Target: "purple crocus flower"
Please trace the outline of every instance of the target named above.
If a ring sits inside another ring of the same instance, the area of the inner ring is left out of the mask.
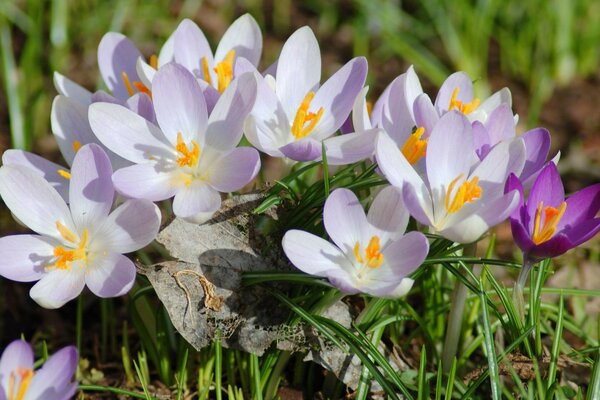
[[[182,66],[171,63],[160,69],[153,81],[153,100],[158,126],[119,105],[107,103],[95,103],[90,106],[89,119],[96,136],[111,150],[135,164],[116,171],[112,178],[116,189],[127,197],[159,201],[174,197],[173,208],[175,215],[192,222],[201,222],[207,219],[220,207],[221,199],[219,192],[236,192],[255,178],[260,168],[260,157],[255,149],[248,147],[235,148],[241,139],[243,122],[254,103],[256,94],[256,83],[252,74],[243,75],[232,82],[219,99],[209,117],[204,96],[195,77]]]
[[[402,189],[405,204],[412,216],[421,223],[431,227],[442,236],[459,243],[469,243],[476,240],[491,227],[503,221],[518,204],[518,194],[514,191],[504,194],[504,186],[509,173],[521,173],[524,164],[525,152],[523,141],[519,139],[501,143],[494,147],[483,161],[478,160],[475,150],[471,124],[462,113],[452,111],[443,115],[432,131],[428,141],[422,174],[418,173],[388,135],[380,133],[376,148],[376,156],[380,169],[392,185]]]
[[[305,231],[291,230],[284,235],[282,245],[287,256],[296,267],[309,274],[328,278],[330,282],[344,292],[349,294],[362,292],[381,297],[398,297],[408,293],[414,281],[407,277],[424,261],[429,249],[428,241],[421,232],[410,232],[405,234],[409,216],[403,204],[400,192],[393,187],[387,187],[378,194],[366,215],[358,199],[349,189],[335,189],[325,202],[323,217],[324,226],[333,243]]]
[[[566,199],[562,182],[555,163],[550,162],[542,170],[535,180],[526,201],[522,183],[514,174],[510,176],[506,186],[507,191],[517,191],[522,195],[519,205],[512,214],[510,218],[513,236],[516,243],[522,250],[526,259],[533,262],[546,258],[556,257],[592,238],[600,229],[600,218],[595,218],[600,208],[600,183],[590,186],[575,193]]]
[[[244,129],[247,138],[256,148],[274,157],[285,157],[298,161],[313,161],[321,158],[322,141],[332,136],[342,125],[350,113],[355,99],[364,85],[367,71],[367,63],[365,57],[357,57],[348,62],[321,86],[321,59],[319,45],[310,27],[302,27],[292,34],[283,46],[278,62],[275,79],[269,75],[264,78],[257,72],[258,90],[257,102],[249,117]],[[337,145],[351,148],[346,139]],[[336,144],[330,143],[330,148]]]
[[[41,368],[34,372],[34,356],[31,346],[23,340],[15,340],[6,347],[0,358],[0,400],[67,400],[73,398],[77,390],[77,382],[73,380],[78,361],[78,352],[74,346],[66,346],[48,358]]]
[[[37,234],[14,235],[0,238],[0,276],[20,282],[39,281],[30,289],[30,296],[40,305],[47,308],[58,308],[78,295],[86,284],[98,297],[114,297],[127,293],[133,284],[136,274],[136,269],[132,261],[121,254],[135,251],[149,244],[156,236],[160,223],[160,212],[152,202],[145,200],[128,200],[110,213],[114,197],[114,189],[111,181],[112,169],[108,157],[98,145],[90,144],[81,148],[74,159],[69,188],[69,207],[54,188],[37,173],[28,167],[5,165],[0,168],[0,195],[15,217]]]

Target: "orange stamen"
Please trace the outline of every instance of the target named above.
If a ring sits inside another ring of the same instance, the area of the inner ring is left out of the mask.
[[[455,192],[456,185],[463,176],[463,174],[460,174],[450,183],[446,192],[445,201],[445,207],[448,213],[454,213],[458,211],[467,203],[471,203],[480,198],[482,194],[482,190],[478,183],[479,177],[473,177],[470,181],[464,180]]]
[[[552,238],[556,231],[556,228],[566,210],[567,203],[563,201],[558,208],[556,208],[549,206],[544,207],[541,200],[536,211],[534,223],[534,229],[532,237],[532,241],[537,245],[545,242]],[[544,217],[542,222],[542,213]]]
[[[219,62],[214,69],[217,74],[218,89],[220,93],[223,93],[233,79],[233,65],[235,54],[235,50],[230,50],[227,54],[223,61]]]
[[[322,117],[324,111],[323,107],[320,107],[316,114],[308,111],[315,94],[314,92],[310,91],[304,98],[297,111],[291,128],[292,135],[298,140],[299,140],[309,135],[314,129]],[[307,124],[308,122],[308,126],[304,126]]]
[[[183,140],[182,134],[179,132],[177,135],[176,151],[182,155],[177,159],[178,166],[183,167],[185,166],[192,167],[196,166],[199,160],[200,154],[200,149],[198,143],[194,140],[191,141],[192,149],[190,150]]]
[[[402,154],[406,157],[407,161],[412,165],[416,164],[420,159],[426,155],[426,150],[428,139],[421,139],[425,131],[423,127],[419,127],[411,134],[404,144],[401,150]]]
[[[459,91],[459,87],[456,87],[453,92],[451,98],[448,110],[450,111],[454,109],[466,115],[476,110],[480,104],[480,100],[478,98],[474,98],[472,101],[467,103],[457,100],[458,93]]]
[[[82,146],[81,142],[77,140],[76,140],[72,142],[72,147],[75,153],[77,153]]]
[[[380,240],[378,236],[373,235],[370,240],[367,247],[366,246],[364,257],[361,254],[360,247],[360,243],[356,242],[353,250],[356,259],[358,263],[363,264],[372,269],[379,267],[384,262],[384,257],[381,251]]]

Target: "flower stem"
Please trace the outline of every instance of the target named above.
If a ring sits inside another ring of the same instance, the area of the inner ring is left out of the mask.
[[[461,334],[462,323],[465,305],[468,294],[468,288],[462,284],[460,280],[457,280],[454,288],[446,333],[442,355],[442,365],[444,373],[448,373],[452,365],[454,359],[457,353],[459,341]],[[475,256],[476,252],[477,244],[473,243],[464,247],[463,256]]]
[[[521,322],[523,325],[525,321],[525,302],[524,295],[523,291],[532,267],[533,263],[526,258],[524,258],[523,265],[521,269],[513,290],[513,302],[515,306]]]

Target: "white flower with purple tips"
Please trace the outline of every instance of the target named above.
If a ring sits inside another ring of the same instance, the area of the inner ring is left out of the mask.
[[[326,230],[333,243],[307,232],[296,230],[287,231],[282,242],[283,249],[290,260],[297,268],[309,274],[328,278],[331,283],[346,293],[362,292],[381,297],[400,297],[407,293],[414,282],[408,276],[422,264],[428,252],[429,244],[423,233],[411,232],[404,234],[409,220],[409,215],[404,206],[400,192],[395,187],[387,187],[378,194],[366,215],[356,195],[348,189],[337,189],[330,194],[324,206],[323,220]]]
[[[154,240],[160,226],[160,212],[154,204],[146,200],[128,200],[110,213],[114,198],[114,189],[111,181],[112,169],[108,157],[98,145],[90,144],[81,148],[74,159],[69,188],[69,207],[56,190],[36,172],[27,167],[6,165],[0,168],[0,195],[15,217],[37,234],[14,235],[0,238],[0,275],[9,279],[22,282],[38,281],[30,290],[31,297],[40,305],[47,308],[57,308],[79,295],[85,285],[95,294],[101,297],[116,297],[128,292],[135,280],[136,269],[132,261],[121,254],[135,251],[147,245]]]

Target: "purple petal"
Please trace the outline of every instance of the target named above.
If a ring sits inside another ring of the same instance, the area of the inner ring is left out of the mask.
[[[292,121],[302,101],[309,91],[315,91],[320,83],[321,71],[321,58],[319,46],[313,32],[308,26],[304,26],[293,33],[284,44],[278,62],[276,82],[276,92],[280,99],[288,118]]]
[[[26,167],[5,165],[0,168],[0,194],[6,205],[21,222],[34,231],[43,235],[61,239],[55,223],[59,221],[72,231],[76,231],[69,209],[62,198],[55,189],[36,172]]]
[[[404,205],[401,191],[397,188],[392,186],[388,186],[378,193],[370,207],[367,216],[367,221],[378,230],[382,231],[392,240],[394,240],[405,232],[410,215]],[[380,237],[383,244],[385,241]]]
[[[142,56],[136,46],[125,36],[120,33],[112,32],[108,32],[103,37],[98,48],[98,65],[105,84],[116,97],[123,100],[127,99],[130,95],[123,80],[122,75],[124,71],[131,83],[139,80],[136,69],[136,64],[138,57]]]
[[[92,103],[103,102],[122,105],[122,106],[126,106],[127,102],[124,100],[119,99],[102,90],[97,90],[99,91],[94,92],[92,96]]]
[[[254,66],[258,66],[262,50],[262,34],[256,20],[249,14],[244,14],[233,22],[222,37],[215,53],[215,61],[218,62],[222,61],[230,50],[234,50],[236,58],[242,57],[250,61]]]
[[[469,102],[473,100],[473,86],[470,78],[465,72],[455,72],[448,77],[441,86],[435,101],[435,106],[439,113],[441,114],[448,111],[453,92],[458,88],[456,100],[463,102]]]
[[[245,119],[252,109],[255,103],[257,92],[257,82],[252,72],[241,76],[234,80],[227,88],[221,96],[214,108],[208,121],[208,126],[206,131],[205,144],[215,149],[222,151],[228,151],[234,148],[239,142],[242,136],[244,123]]]
[[[59,73],[55,71],[53,77],[54,86],[59,94],[67,98],[76,103],[86,106],[91,104],[91,99],[92,93],[78,84],[67,78]]]
[[[410,183],[406,183],[403,187],[402,191],[404,203],[409,213],[419,222],[424,225],[431,225],[433,220],[433,207],[430,195],[426,190],[424,185],[421,186],[421,190]]]
[[[161,68],[154,78],[152,87],[154,106],[158,123],[164,134],[171,144],[177,145],[177,134],[181,134],[186,143],[192,140],[198,140],[206,130],[208,118],[206,103],[196,79],[183,67],[174,63],[170,63]]]
[[[63,398],[67,400],[67,393],[73,380],[78,361],[78,354],[77,349],[73,346],[68,346],[58,351],[49,358],[44,364],[34,375],[27,392],[27,398],[38,399],[46,399],[53,393],[62,394]]]
[[[287,157],[293,160],[298,161],[311,161],[316,160],[321,158],[322,146],[321,142],[315,140],[309,137],[293,142],[279,148],[279,150]]]
[[[524,206],[525,198],[524,190],[521,181],[517,178],[515,174],[511,173],[508,178],[506,182],[504,193],[508,193],[512,191],[517,191],[519,194],[519,205],[513,214],[513,218],[517,218],[520,216],[516,213],[520,213],[519,209]]]
[[[572,244],[572,247],[575,247],[587,241],[597,234],[600,229],[600,218],[593,218],[593,219],[581,222],[579,225],[574,225],[564,229],[564,233]]]
[[[367,60],[363,57],[358,57],[351,60],[340,69],[319,88],[315,95],[310,107],[311,110],[318,110],[322,107],[324,111],[311,136],[318,140],[324,139],[330,136],[339,129],[349,115],[355,100],[364,85],[367,72]]]
[[[79,295],[85,286],[85,269],[78,266],[69,270],[65,269],[54,269],[46,274],[31,288],[30,293],[31,298],[42,307],[49,309],[54,309],[62,307],[66,303]]]
[[[137,114],[141,116],[147,120],[155,124],[156,122],[156,118],[154,110],[154,106],[152,101],[148,95],[144,93],[137,93],[126,101],[126,106],[131,110]]]
[[[512,235],[515,242],[520,249],[526,254],[530,253],[531,249],[536,246],[531,239],[531,235],[528,230],[527,225],[523,219],[524,218],[512,217],[511,215],[510,219]],[[512,214],[518,213],[521,217],[526,214],[525,208],[523,206],[522,208],[516,207]]]
[[[127,257],[117,253],[110,253],[105,256],[98,255],[91,265],[87,266],[85,274],[85,282],[89,289],[96,295],[103,298],[117,297],[127,293],[131,288],[135,280],[136,274],[136,268],[132,261]]]
[[[215,162],[212,165],[209,172],[209,181],[211,186],[219,192],[233,192],[239,190],[253,180],[259,172],[261,163],[259,154],[254,148],[248,147],[240,147],[233,150],[227,154],[221,157]]]
[[[336,245],[345,253],[351,253],[356,243],[360,241],[367,230],[367,221],[365,213],[362,206],[354,193],[347,189],[336,189],[330,194],[325,203],[323,214],[323,220],[325,228],[329,236]]]
[[[111,178],[112,170],[109,158],[100,147],[94,144],[89,144],[80,149],[74,159],[70,181],[69,194],[71,214],[79,232],[101,222],[108,214],[112,206],[114,195],[114,190]]]
[[[205,36],[202,31],[195,23],[188,19],[184,19],[179,25],[173,35],[174,39],[173,46],[174,61],[183,66],[197,78],[207,81],[202,68],[202,60],[205,56],[211,75],[211,81],[214,77],[212,70],[214,63],[212,51]]]
[[[543,166],[546,161],[549,152],[551,139],[548,130],[541,128],[536,128],[526,132],[521,136],[525,142],[526,150],[526,162],[520,178],[524,181],[539,171]]]
[[[35,171],[47,181],[51,184],[65,201],[68,201],[69,181],[61,175],[60,175],[58,171],[70,172],[65,168],[58,164],[49,161],[33,153],[14,149],[7,149],[2,155],[2,161],[3,165],[20,165],[30,168]]]
[[[557,226],[557,232],[567,227],[575,228],[580,225],[585,223],[595,218],[600,208],[600,184],[595,184],[579,191],[568,197],[566,201],[567,205],[565,212],[558,225]]]
[[[292,264],[297,268],[306,273],[317,276],[327,276],[329,271],[342,269],[341,264],[350,264],[341,250],[329,242],[315,235],[299,230],[291,230],[286,232],[282,240],[282,246],[285,253]]]
[[[49,238],[37,235],[14,235],[0,238],[0,253],[2,256],[0,259],[0,275],[8,279],[20,282],[29,282],[39,280],[45,273],[45,268],[51,261],[54,258],[53,253],[54,247],[59,243]]]
[[[129,198],[146,199],[152,201],[161,201],[174,196],[177,191],[178,185],[173,174],[169,172],[159,172],[154,164],[139,164],[117,170],[113,175],[112,179],[116,190],[121,194]]]
[[[543,205],[545,207],[551,206],[557,209],[564,200],[564,188],[559,174],[555,164],[549,162],[543,169],[538,176],[532,187],[526,204],[527,210],[527,214],[530,216],[529,231],[533,233],[533,226],[537,209],[541,201]]]
[[[537,260],[548,258],[552,258],[563,254],[576,246],[565,233],[560,233],[553,236],[551,239],[536,246],[534,245],[529,251],[525,253],[527,257]]]
[[[98,237],[102,248],[115,253],[129,253],[140,249],[151,243],[155,238],[159,230],[161,219],[160,211],[156,205],[148,200],[136,199],[132,199],[126,201],[113,211],[101,224],[94,233],[94,237]]]
[[[370,129],[362,132],[350,133],[329,138],[324,141],[325,145],[328,165],[346,165],[361,161],[373,157],[375,150],[375,143],[379,129]]]
[[[218,210],[221,204],[221,198],[218,192],[206,183],[194,180],[191,184],[180,189],[175,196],[173,204],[173,210],[176,216],[188,220],[192,221],[201,214],[205,216],[211,215]]]
[[[15,378],[19,381],[14,384],[20,383],[20,375],[18,373],[19,369],[25,370],[28,369],[33,370],[34,358],[33,352],[31,346],[26,342],[22,340],[15,340],[8,345],[3,352],[0,358],[0,393],[8,389],[11,374],[15,374]]]
[[[490,138],[487,130],[483,124],[479,121],[474,121],[472,124],[473,134],[474,140],[474,144],[478,158],[482,160],[488,155],[490,151],[492,146]]]

